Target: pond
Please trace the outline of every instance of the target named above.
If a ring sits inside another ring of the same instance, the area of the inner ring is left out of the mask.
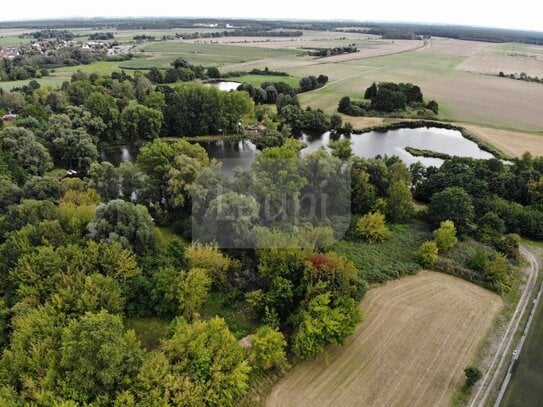
[[[101,146],[99,149],[100,157],[100,161],[107,161],[111,163],[115,166],[119,166],[122,162],[131,162],[135,161],[139,152],[139,146],[135,145],[128,144],[126,145],[113,145]]]
[[[242,140],[240,141],[225,141],[203,142],[199,144],[204,148],[208,154],[209,157],[217,159],[222,165],[223,173],[230,178],[234,178],[234,170],[237,166],[246,169],[250,167],[258,151],[254,143],[248,140]]]
[[[229,177],[233,178],[235,167],[249,168],[254,160],[254,158],[258,151],[254,143],[248,140],[240,140],[238,141],[222,141],[202,142],[198,143],[207,151],[209,157],[214,158],[222,163],[223,173]],[[107,161],[118,167],[122,162],[134,162],[138,155],[140,146],[134,145],[130,145],[114,145],[102,146],[100,149],[100,161]]]
[[[210,86],[216,87],[220,90],[222,91],[226,91],[237,90],[237,89],[241,84],[240,82],[226,81],[217,81],[215,82],[208,82],[207,85]]]
[[[459,131],[446,129],[432,128],[418,128],[416,129],[399,129],[382,132],[371,132],[346,136],[334,136],[327,132],[323,134],[315,135],[304,134],[299,139],[308,145],[302,151],[302,155],[310,153],[322,147],[327,147],[331,140],[343,139],[347,137],[351,140],[353,153],[359,157],[371,158],[379,155],[398,156],[408,165],[419,161],[426,166],[439,166],[443,163],[442,159],[427,157],[416,157],[405,151],[405,147],[413,147],[459,156],[483,159],[494,158],[492,154],[480,149],[476,143],[463,137]],[[205,149],[210,157],[214,158],[223,163],[224,172],[227,176],[232,177],[234,167],[249,168],[258,152],[253,142],[247,140],[239,141],[217,141],[200,143]],[[137,157],[138,147],[129,145],[122,146],[111,146],[101,150],[101,160],[107,160],[117,166],[124,161],[133,161]]]
[[[354,155],[367,158],[371,158],[380,155],[397,156],[408,165],[419,161],[426,166],[439,166],[443,163],[442,159],[427,157],[416,157],[406,151],[405,147],[413,147],[448,154],[452,156],[458,156],[485,159],[495,158],[492,154],[483,150],[474,142],[465,138],[460,131],[433,127],[429,128],[422,127],[414,129],[405,128],[378,132],[374,131],[361,134],[349,135]],[[309,146],[302,151],[303,155],[329,145],[332,135],[328,132],[321,135],[313,136],[305,134],[300,138]],[[334,137],[334,140],[346,138],[344,136]]]

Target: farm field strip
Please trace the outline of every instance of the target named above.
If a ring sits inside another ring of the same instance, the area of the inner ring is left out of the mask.
[[[507,154],[512,157],[519,157],[528,150],[535,156],[543,156],[543,135],[534,133],[521,132],[507,129],[500,129],[485,127],[459,122],[458,125],[465,127],[473,133],[479,138],[490,143]]]
[[[512,347],[515,335],[518,331],[524,313],[530,303],[536,288],[537,275],[539,271],[539,263],[535,256],[524,247],[521,247],[521,252],[530,263],[528,270],[528,278],[521,295],[520,299],[510,320],[498,347],[495,351],[489,367],[481,382],[476,387],[470,400],[469,407],[485,406],[490,397],[497,389],[499,385],[498,380],[502,377],[504,364],[510,360]]]
[[[496,407],[500,406],[505,394],[510,388],[510,382],[514,375],[519,377],[515,377],[517,383],[523,384],[530,381],[531,377],[526,378],[519,374],[520,369],[516,372],[515,365],[519,362],[521,353],[524,349],[523,359],[520,363],[526,363],[540,353],[535,350],[534,342],[539,343],[541,342],[536,340],[537,334],[537,328],[534,327],[534,321],[536,325],[541,322],[541,317],[543,308],[541,308],[541,300],[543,293],[543,283],[542,283],[536,297],[533,302],[533,306],[526,324],[520,341],[516,349],[517,353],[515,357],[512,358],[505,378],[495,403]],[[509,392],[512,396],[514,393],[514,389]],[[540,374],[542,371],[536,371],[536,374]],[[535,399],[537,395],[532,393]],[[527,353],[531,353],[531,355],[526,356]],[[514,396],[511,399],[515,400]]]
[[[458,65],[457,69],[466,71],[470,71],[479,73],[496,75],[501,71],[507,74],[520,74],[522,71],[530,76],[535,76],[539,77],[543,76],[543,50],[538,47],[530,47],[519,44],[500,44],[486,47],[476,54],[474,54]]]
[[[453,394],[463,383],[463,368],[468,365],[479,343],[485,336],[503,301],[497,295],[459,279],[443,274],[431,272],[422,272],[417,275],[394,281],[370,291],[361,306],[366,318],[344,347],[331,349],[328,364],[323,358],[302,363],[294,368],[273,390],[267,401],[267,406],[328,406],[332,405],[353,406],[447,406]]]

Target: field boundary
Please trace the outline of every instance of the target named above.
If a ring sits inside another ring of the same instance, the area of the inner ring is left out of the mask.
[[[502,376],[505,361],[508,360],[513,343],[520,324],[528,306],[530,303],[536,288],[537,277],[540,269],[539,262],[535,256],[529,251],[525,247],[521,247],[522,254],[528,259],[530,263],[528,280],[525,285],[523,292],[511,319],[496,351],[490,365],[484,375],[482,380],[477,387],[470,400],[468,407],[486,406],[489,399],[497,384],[498,379]]]
[[[519,359],[526,340],[530,331],[535,315],[540,304],[543,293],[543,281],[542,281],[537,295],[533,302],[532,309],[530,313],[522,334],[522,336],[516,349],[516,352],[510,363],[508,367],[506,376],[502,384],[500,391],[496,400],[493,407],[499,407],[507,391],[509,383],[512,378],[513,370]]]

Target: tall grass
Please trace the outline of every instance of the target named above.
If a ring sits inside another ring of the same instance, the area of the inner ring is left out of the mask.
[[[421,267],[417,262],[415,252],[424,241],[431,239],[431,233],[423,223],[417,221],[411,224],[391,226],[392,235],[386,242],[373,244],[361,241],[353,241],[343,240],[336,243],[331,249],[348,258],[356,267],[361,278],[370,284],[378,284],[407,275],[415,274]]]

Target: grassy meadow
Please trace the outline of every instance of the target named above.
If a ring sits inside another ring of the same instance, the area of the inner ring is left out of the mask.
[[[20,38],[17,36],[1,36],[0,34],[0,48],[12,45],[27,43],[28,43],[32,40],[29,38]]]
[[[431,239],[431,234],[421,222],[407,225],[393,225],[391,238],[380,244],[371,244],[366,242],[342,240],[337,242],[331,249],[349,259],[356,267],[361,277],[370,284],[382,283],[386,281],[396,279],[401,276],[415,274],[420,268],[415,255],[417,248],[425,241]]]

